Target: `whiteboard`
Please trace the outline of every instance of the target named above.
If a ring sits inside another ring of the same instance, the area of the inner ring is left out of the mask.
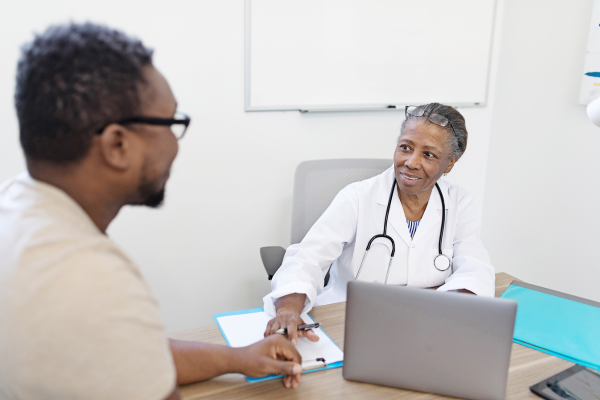
[[[395,106],[436,102],[457,106],[482,106],[486,104],[495,8],[494,0],[246,0],[245,87],[245,111],[296,110],[309,111],[391,109]]]

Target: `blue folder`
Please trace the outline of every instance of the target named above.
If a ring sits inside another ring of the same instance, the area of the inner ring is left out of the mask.
[[[255,308],[251,309],[215,314],[213,316],[225,340],[229,346],[231,346],[229,341],[222,328],[218,320],[219,317],[260,312],[264,312],[264,308]],[[249,382],[255,382],[279,378],[281,378],[285,375],[268,375],[268,376],[256,378],[246,376],[246,380]],[[333,363],[329,364],[328,363],[327,367],[309,370],[302,373],[307,373],[314,372],[327,369],[338,368],[343,366],[343,361]],[[331,340],[322,328],[321,329],[324,334]],[[315,322],[313,318],[309,315],[308,315],[314,323]],[[336,343],[332,341],[334,344]]]
[[[600,370],[600,303],[537,286],[517,281],[513,281],[500,297],[516,300],[518,305],[514,334],[514,342],[567,360],[593,369]]]

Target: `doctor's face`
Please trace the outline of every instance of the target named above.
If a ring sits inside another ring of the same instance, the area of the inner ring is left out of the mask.
[[[456,160],[450,159],[451,148],[448,142],[448,134],[445,129],[432,123],[412,119],[407,122],[401,135],[394,153],[394,163],[395,175],[400,191],[409,194],[416,194],[431,191],[437,180],[445,173],[450,172]]]

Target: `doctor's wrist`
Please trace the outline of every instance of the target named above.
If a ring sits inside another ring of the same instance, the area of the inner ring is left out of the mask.
[[[293,312],[299,315],[301,314],[304,307],[305,302],[306,298],[306,294],[300,293],[294,293],[278,298],[275,302],[275,308],[278,315],[282,312]]]

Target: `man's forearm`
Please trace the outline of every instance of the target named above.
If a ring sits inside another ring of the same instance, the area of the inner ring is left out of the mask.
[[[301,356],[293,346],[281,335],[275,335],[248,346],[237,348],[231,348],[227,346],[176,340],[170,340],[170,346],[177,372],[177,385],[206,380],[227,373],[242,373],[248,376],[257,377],[265,376],[270,374],[285,375],[283,382],[287,388],[295,388],[300,383],[302,370],[301,363]]]
[[[223,345],[219,345],[188,341],[169,339],[170,348],[172,353],[177,373],[177,384],[184,384],[194,382],[207,380],[226,373],[239,372],[236,368],[240,365],[236,361],[237,355],[235,349]]]

